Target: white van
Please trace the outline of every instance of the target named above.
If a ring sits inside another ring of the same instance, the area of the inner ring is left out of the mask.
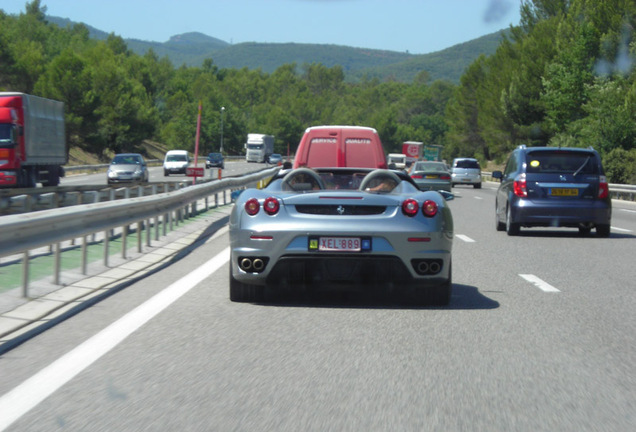
[[[189,155],[187,151],[183,150],[171,150],[166,153],[164,160],[163,166],[164,172],[164,176],[168,176],[171,174],[185,174],[187,168],[189,164]]]
[[[390,169],[393,169],[404,170],[406,167],[407,156],[404,154],[390,153],[387,158],[387,162],[389,166]]]

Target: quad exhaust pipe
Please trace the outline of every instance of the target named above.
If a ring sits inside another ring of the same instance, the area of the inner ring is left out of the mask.
[[[239,266],[242,270],[247,272],[251,270],[252,266],[252,261],[248,258],[243,258],[239,260]]]
[[[263,271],[265,267],[267,259],[259,257],[240,257],[238,261],[239,267],[242,270],[246,272],[259,273]]]

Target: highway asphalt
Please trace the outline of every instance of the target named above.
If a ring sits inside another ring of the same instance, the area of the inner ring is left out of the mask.
[[[8,351],[21,343],[139,280],[174,262],[187,256],[191,251],[224,226],[227,222],[232,205],[228,204],[215,208],[191,218],[176,227],[164,237],[152,241],[150,247],[144,246],[142,253],[136,252],[136,244],[130,242],[125,259],[111,249],[108,268],[98,261],[89,264],[87,274],[82,274],[81,269],[75,268],[63,271],[60,278],[64,285],[53,285],[50,273],[47,277],[31,281],[29,285],[30,298],[23,297],[21,288],[0,289],[0,354]],[[4,268],[0,274],[13,272],[20,267],[19,261],[12,264],[4,263]],[[31,275],[41,273],[33,263],[29,271]],[[77,252],[71,248],[62,253],[63,259],[65,254],[69,255]],[[12,266],[16,266],[11,271],[7,268]]]

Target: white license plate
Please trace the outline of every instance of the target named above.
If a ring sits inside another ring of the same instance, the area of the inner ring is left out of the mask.
[[[361,251],[361,239],[358,237],[320,237],[318,240],[318,251],[336,251],[353,252],[357,252]]]

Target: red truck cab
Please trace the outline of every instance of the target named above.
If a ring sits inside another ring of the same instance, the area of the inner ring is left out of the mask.
[[[24,145],[23,140],[18,139],[19,135],[18,128],[19,123],[18,114],[14,106],[17,101],[13,98],[0,98],[0,185],[13,185],[17,184],[16,169],[20,169],[18,164],[16,168],[16,161],[23,159],[24,149]]]
[[[35,187],[38,182],[45,186],[57,186],[64,174],[62,166],[67,163],[68,157],[65,137],[64,106],[62,102],[17,92],[0,92],[0,187]]]
[[[293,168],[304,167],[314,168],[329,167],[382,168],[387,168],[385,153],[379,135],[374,128],[359,126],[315,126],[307,128],[299,144],[294,160]]]

